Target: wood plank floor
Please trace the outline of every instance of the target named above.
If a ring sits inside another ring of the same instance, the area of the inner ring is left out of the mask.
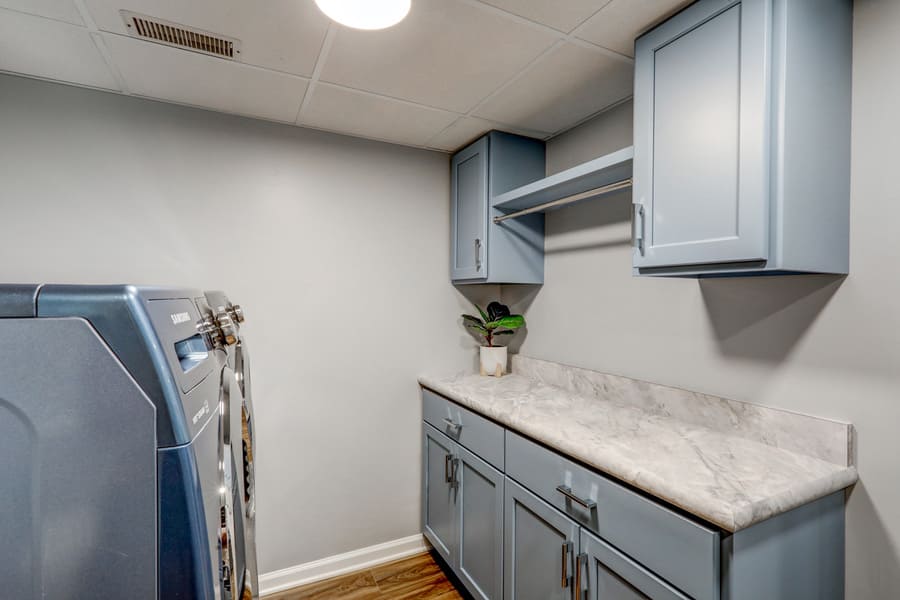
[[[429,553],[425,553],[402,560],[377,566],[369,569],[263,597],[267,600],[321,600],[334,599],[357,600],[464,600],[463,596],[458,592]]]

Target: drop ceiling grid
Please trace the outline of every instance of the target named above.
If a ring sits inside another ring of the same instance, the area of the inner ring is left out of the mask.
[[[315,22],[304,25],[313,35],[316,47],[304,40],[305,57],[278,57],[273,48],[259,49],[259,56],[267,57],[267,64],[252,64],[204,57],[217,63],[206,63],[196,58],[168,59],[168,69],[191,61],[200,87],[207,78],[216,101],[174,87],[193,81],[182,73],[157,73],[151,77],[140,71],[167,65],[159,46],[127,35],[117,9],[123,8],[244,39],[234,23],[219,15],[219,29],[197,20],[179,19],[181,0],[0,0],[0,7],[69,23],[88,32],[115,85],[100,86],[117,92],[237,114],[445,152],[488,129],[497,128],[547,139],[630,97],[631,91],[623,86],[621,70],[632,68],[633,60],[622,50],[620,38],[611,37],[610,49],[596,33],[606,11],[614,9],[617,23],[656,22],[662,9],[668,14],[686,4],[686,0],[634,0],[640,14],[631,14],[627,8],[631,0],[567,0],[566,14],[550,23],[538,22],[554,12],[541,5],[552,0],[414,0],[413,6],[424,12],[434,11],[432,27],[461,29],[447,34],[440,55],[410,59],[426,75],[411,84],[403,79],[406,73],[395,70],[397,93],[383,80],[394,64],[377,65],[380,75],[357,82],[324,76],[352,60],[366,62],[344,48],[335,49],[341,38],[357,39],[358,33],[326,20],[321,25],[313,0],[301,0],[287,15],[306,14]],[[553,91],[548,91],[530,108],[528,97],[515,97],[521,90],[540,89],[542,80],[565,55],[580,56],[580,73],[614,73],[611,93],[590,95],[570,78],[555,77],[561,106],[551,118],[534,117],[543,107],[554,106]],[[454,44],[465,41],[478,45],[467,56],[480,57],[485,66],[454,65],[450,56]],[[484,77],[470,84],[465,75],[473,68],[493,69],[497,77]],[[453,85],[442,82],[455,98],[446,98],[429,88],[439,89],[443,79],[453,78],[464,90],[453,90]],[[372,108],[373,122],[370,127],[356,111],[361,107]],[[239,85],[243,81],[255,83],[260,98],[254,98]],[[341,99],[333,105],[344,106],[345,114],[329,114],[329,100]],[[213,0],[196,0],[186,12],[193,14]],[[427,68],[431,59],[448,67],[431,74]],[[234,106],[221,99],[221,92],[234,89]],[[306,67],[292,69],[303,73],[283,71],[280,67],[291,62]],[[249,27],[255,36],[267,29],[258,22]],[[237,4],[220,12],[238,14],[242,10]],[[444,11],[462,21],[439,20]],[[574,104],[566,98],[569,92],[582,94]],[[497,58],[493,38],[499,38],[501,56]],[[394,120],[390,126],[376,121],[380,116]],[[273,0],[279,6],[297,0]],[[578,109],[567,113],[566,102]],[[592,70],[591,64],[611,66]],[[372,37],[375,47],[384,42]],[[404,51],[393,49],[402,58]]]

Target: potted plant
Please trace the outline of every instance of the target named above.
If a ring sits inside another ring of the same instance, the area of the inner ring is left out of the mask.
[[[467,314],[462,315],[464,326],[481,342],[480,353],[480,371],[481,375],[501,376],[507,372],[507,347],[497,343],[502,339],[512,335],[518,329],[525,325],[524,317],[520,315],[511,315],[508,306],[495,301],[488,304],[486,311],[475,305],[481,318]]]

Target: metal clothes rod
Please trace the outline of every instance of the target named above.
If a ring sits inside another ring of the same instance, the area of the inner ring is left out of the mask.
[[[632,178],[628,178],[623,180],[572,195],[561,198],[531,207],[493,218],[493,223],[498,224],[506,220],[538,212],[542,212],[549,208],[562,206],[582,200],[602,195],[632,186]]]

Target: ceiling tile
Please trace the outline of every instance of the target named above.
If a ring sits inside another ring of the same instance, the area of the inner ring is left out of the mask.
[[[518,128],[506,124],[475,117],[460,117],[451,125],[439,133],[426,143],[428,147],[446,151],[456,151],[480,137],[485,133],[492,130],[499,130],[535,138],[542,139],[549,137],[549,132],[541,132]]]
[[[202,54],[113,34],[103,34],[106,45],[130,92],[138,95],[278,121],[294,122],[309,81],[304,79]]]
[[[368,31],[339,28],[321,74],[321,80],[464,113],[552,45],[558,36],[535,26],[519,23],[487,8],[451,0],[415,0],[408,18],[388,30]]]
[[[73,1],[71,0],[0,0],[0,7],[7,8],[35,15],[63,21],[77,25],[84,25],[83,21]]]
[[[633,56],[634,39],[644,32],[694,0],[612,0],[609,4],[581,26],[574,32],[576,36],[596,44],[628,56]]]
[[[86,29],[55,20],[46,19],[0,8],[0,70],[25,74],[106,89],[119,89],[111,72]]]
[[[536,22],[543,24],[561,31],[568,32],[576,27],[608,3],[611,0],[557,0],[553,1],[541,0],[480,0],[483,2]]]
[[[587,48],[568,42],[561,45],[533,65],[519,78],[475,111],[476,116],[506,122],[519,127],[555,133],[566,129],[596,112],[633,94],[633,66],[628,59],[611,56],[597,49]]]
[[[85,0],[90,13],[101,30],[124,34],[128,33],[118,10],[122,9],[240,39],[242,45],[241,62],[304,76],[311,76],[330,21],[319,11],[313,0],[265,0],[261,2],[228,0]]]
[[[320,83],[313,89],[311,99],[302,112],[298,124],[365,137],[409,145],[424,146],[429,139],[452,123],[457,118],[456,114],[347,89],[332,85]]]

